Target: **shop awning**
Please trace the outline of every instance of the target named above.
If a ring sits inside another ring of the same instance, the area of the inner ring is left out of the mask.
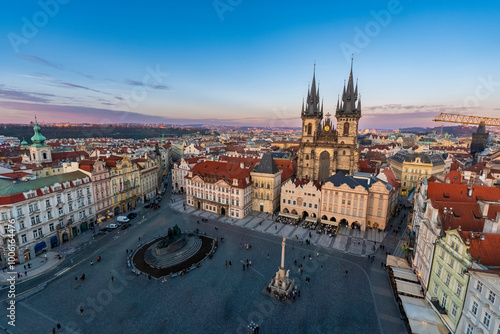
[[[423,295],[421,286],[418,284],[408,282],[396,279],[395,280],[398,294],[403,294],[416,297],[423,298],[424,298],[424,295]]]
[[[317,218],[310,217],[306,217],[308,218],[305,218],[305,221],[316,223],[317,222]]]
[[[34,248],[35,252],[39,251],[47,247],[45,242],[41,242],[37,244],[37,246],[36,244]]]
[[[279,213],[279,217],[280,216],[288,218],[297,219],[300,217],[297,215],[286,213]]]
[[[338,222],[331,221],[329,220],[323,220],[322,218],[321,223],[334,226],[338,226]]]
[[[449,332],[438,316],[431,307],[425,300],[406,296],[400,296],[404,310],[411,328],[411,333],[424,334],[447,334]]]
[[[51,244],[58,243],[58,239],[57,236],[53,236],[50,238],[50,242]]]
[[[402,258],[396,257],[391,255],[387,255],[386,260],[386,265],[392,267],[392,269],[396,268],[400,268],[411,269],[411,268],[406,260]]]
[[[408,269],[398,268],[391,268],[393,272],[394,278],[397,279],[418,283],[419,282],[416,274],[414,274],[412,270]]]

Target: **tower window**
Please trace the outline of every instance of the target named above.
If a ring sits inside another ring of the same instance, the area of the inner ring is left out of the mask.
[[[44,160],[47,159],[47,154],[45,153],[43,153],[43,158]]]
[[[312,134],[312,125],[310,122],[307,127],[307,134],[310,135]]]
[[[349,132],[349,123],[344,123],[344,136],[348,136]]]
[[[346,151],[344,149],[343,154],[344,155],[346,155]]]
[[[306,158],[304,159],[309,160],[309,155],[306,155]]]

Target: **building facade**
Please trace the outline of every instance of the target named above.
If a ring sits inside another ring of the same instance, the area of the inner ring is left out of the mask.
[[[113,213],[116,215],[135,209],[136,206],[141,198],[140,177],[139,168],[137,164],[131,162],[130,158],[126,157],[121,157],[111,156],[106,159],[106,164],[110,169]]]
[[[146,153],[144,158],[138,159],[132,161],[137,164],[139,168],[140,182],[140,188],[141,200],[144,202],[153,198],[157,195],[159,190],[158,177],[158,160],[150,158]]]
[[[487,333],[496,334],[500,333],[500,309],[499,305],[500,301],[500,269],[489,270],[475,269],[469,269],[470,276],[462,315],[456,332],[468,334],[481,333]]]
[[[431,154],[419,153],[419,154],[403,152],[399,152],[388,159],[389,165],[393,170],[395,175],[401,182],[400,195],[405,196],[409,195],[410,190],[416,187],[422,178],[430,178],[431,176],[444,174],[446,165],[445,162],[441,156],[437,154]]]
[[[298,179],[294,180],[289,179],[289,180],[285,182],[281,188],[281,214],[290,217],[298,219],[299,218],[310,219],[317,221],[320,216],[321,188],[321,183],[318,181],[314,181],[305,179],[301,180]]]
[[[323,223],[347,226],[365,231],[367,227],[384,230],[391,216],[392,209],[391,205],[392,193],[394,189],[391,185],[368,174],[361,173],[357,173],[353,176],[347,176],[340,172],[326,179],[321,188],[321,220]]]
[[[195,208],[238,219],[244,218],[252,209],[252,191],[253,183],[250,177],[250,169],[246,168],[242,168],[239,164],[233,164],[225,162],[205,161],[197,164],[189,171],[186,177],[186,187],[187,185],[186,200],[187,204]]]
[[[266,152],[259,163],[250,174],[254,186],[252,200],[252,210],[262,212],[273,213],[279,208],[280,202],[281,180],[283,171],[278,169],[270,152]]]
[[[338,171],[343,171],[347,174],[353,175],[358,170],[359,162],[359,151],[357,142],[358,134],[358,124],[361,117],[361,102],[358,98],[358,89],[354,88],[352,70],[352,66],[348,83],[343,92],[341,101],[337,103],[336,114],[337,128],[334,129],[329,113],[323,119],[323,105],[320,101],[319,90],[316,86],[314,73],[311,87],[308,93],[306,104],[302,106],[301,116],[302,120],[302,137],[300,141],[297,165],[297,178],[323,181]]]
[[[4,180],[0,180],[0,210],[1,218],[4,228],[0,230],[2,253],[2,263],[6,265],[5,261],[9,222],[13,222],[16,245],[16,262],[23,263],[42,253],[46,250],[55,247],[92,227],[96,220],[91,178],[82,172],[77,171],[55,176],[23,182],[14,183]]]

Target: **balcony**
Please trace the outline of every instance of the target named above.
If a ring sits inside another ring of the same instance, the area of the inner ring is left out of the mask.
[[[443,315],[447,315],[447,312],[445,308],[441,307],[441,306],[437,298],[433,297],[431,299],[432,306],[433,305],[439,313]]]

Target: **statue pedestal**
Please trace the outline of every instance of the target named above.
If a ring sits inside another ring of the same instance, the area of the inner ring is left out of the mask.
[[[289,278],[289,271],[285,272],[285,268],[280,268],[279,270],[268,285],[267,288],[268,293],[274,298],[282,300],[291,299],[293,295],[295,287],[295,281]]]

